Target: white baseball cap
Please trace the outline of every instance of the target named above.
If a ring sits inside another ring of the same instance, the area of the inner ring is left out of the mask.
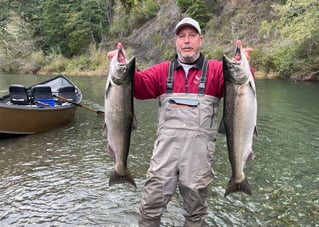
[[[175,34],[177,34],[182,27],[187,26],[191,26],[196,29],[199,34],[201,35],[201,31],[199,23],[195,20],[189,17],[186,17],[183,19],[176,25],[175,30]]]

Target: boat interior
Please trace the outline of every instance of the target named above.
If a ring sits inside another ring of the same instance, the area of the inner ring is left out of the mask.
[[[58,87],[51,86],[47,84],[41,84],[35,85],[30,88],[26,88],[24,85],[18,84],[11,84],[9,87],[9,94],[0,98],[0,101],[9,105],[25,105],[42,107],[49,106],[59,106],[70,105],[71,103],[66,102],[55,97],[59,96],[72,102],[77,102],[76,90],[74,86],[70,84],[62,85]]]

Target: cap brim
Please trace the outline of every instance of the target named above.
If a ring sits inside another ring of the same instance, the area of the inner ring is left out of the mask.
[[[198,32],[196,33],[201,34],[197,28],[193,25],[189,23],[185,23],[180,25],[175,29],[175,34],[179,34],[177,33],[181,30],[180,29],[186,26],[188,26],[193,28]]]

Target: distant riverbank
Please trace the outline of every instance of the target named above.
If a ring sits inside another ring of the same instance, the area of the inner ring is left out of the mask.
[[[319,81],[319,71],[315,72],[309,72],[299,73],[295,75],[288,78],[287,79],[289,81]],[[256,71],[255,74],[256,79],[284,79],[286,78],[281,77],[278,73],[270,72],[272,73],[267,73],[260,71]]]
[[[72,73],[60,73],[54,72],[54,73],[46,71],[38,71],[37,74],[42,75],[52,75],[61,74],[69,76],[107,76],[108,74],[108,70],[106,69],[99,69],[101,70],[91,71],[76,71]],[[287,80],[292,81],[319,81],[319,72],[315,73],[311,72],[312,73],[308,73],[304,72],[306,73],[301,73],[297,76],[292,77],[287,79]],[[284,79],[277,73],[272,72],[268,73],[261,71],[256,71],[255,74],[256,79]]]

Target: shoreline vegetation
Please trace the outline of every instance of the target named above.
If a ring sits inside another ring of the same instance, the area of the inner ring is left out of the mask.
[[[107,68],[88,71],[83,69],[76,70],[71,72],[65,72],[63,71],[61,72],[49,70],[45,70],[39,69],[36,73],[28,72],[23,72],[20,74],[27,74],[48,75],[60,75],[60,74],[68,76],[94,76],[103,77],[103,76],[107,77],[108,75],[108,68],[106,67]],[[319,71],[315,72],[306,72],[300,73],[296,76],[290,77],[285,80],[294,81],[319,81]],[[256,70],[255,73],[255,78],[258,79],[286,79],[281,77],[279,73],[271,72],[266,72],[258,70]],[[109,63],[109,59],[108,61],[105,57],[105,62],[108,66]]]
[[[103,68],[105,69],[101,69],[89,71],[83,70],[85,69],[76,70],[72,72],[62,72],[43,70],[41,69],[35,73],[29,72],[24,72],[20,74],[27,74],[48,75],[60,75],[60,74],[68,76],[94,76],[103,77],[103,76],[107,77],[108,75],[108,68]],[[288,80],[297,81],[319,81],[319,71],[315,73],[311,72],[308,72],[300,73],[299,76],[296,76],[288,78]],[[258,79],[284,79],[278,73],[272,72],[267,73],[263,71],[256,70],[255,73],[255,78]],[[105,61],[107,65],[109,64],[109,60],[105,59]]]
[[[137,67],[143,69],[160,62],[173,58],[175,54],[173,33],[175,25],[182,17],[189,16],[195,19],[200,23],[204,36],[204,41],[202,51],[207,58],[221,60],[224,53],[231,57],[237,39],[241,39],[244,46],[254,48],[251,58],[251,65],[255,70],[256,78],[269,79],[281,79],[291,81],[319,81],[319,0],[280,0],[260,1],[244,0],[240,1],[226,0],[196,0],[192,1],[184,0],[122,0],[118,1],[88,0],[61,1],[57,0],[26,0],[22,2],[18,0],[5,0],[0,15],[0,73],[8,73],[50,75],[62,74],[66,75],[107,76],[108,72],[109,61],[106,56],[107,51],[114,49],[119,40],[126,46],[127,56],[137,56]]]
[[[103,77],[103,76],[107,77],[108,75],[108,68],[109,62],[110,61],[105,58],[105,65],[107,65],[107,67],[94,70],[86,70],[80,67],[79,70],[69,71],[70,72],[61,71],[61,72],[43,69],[38,70],[36,73],[30,72],[23,72],[20,74],[27,74],[48,75],[60,75],[60,74],[68,76],[94,76]],[[299,74],[292,77],[286,78],[287,79],[285,80],[294,81],[319,81],[319,71],[315,72],[300,72]],[[281,77],[279,73],[271,72],[266,72],[258,70],[256,70],[255,73],[255,78],[258,79],[285,79]]]

